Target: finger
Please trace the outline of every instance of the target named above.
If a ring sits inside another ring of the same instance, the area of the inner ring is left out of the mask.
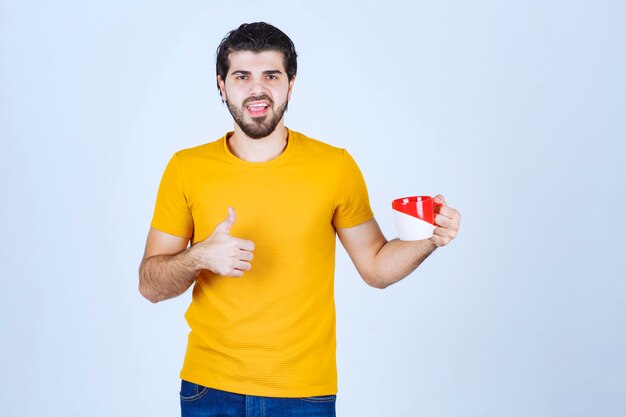
[[[440,214],[435,214],[434,219],[437,226],[449,227],[453,227],[456,223],[456,222],[455,218],[454,218],[449,215],[447,215],[439,213]]]
[[[436,227],[431,238],[438,246],[442,246],[450,242],[455,236],[455,232],[449,229],[442,227]]]
[[[255,245],[252,241],[243,239],[235,238],[237,242],[237,245],[240,249],[251,252],[255,249]]]
[[[437,218],[437,215],[439,215],[443,216],[448,219],[449,219],[455,223],[460,223],[460,219],[461,215],[460,214],[456,209],[446,206],[441,208],[439,211],[435,217]]]
[[[235,278],[241,277],[245,274],[244,273],[242,270],[234,269],[222,276],[233,277],[237,277]]]
[[[251,264],[248,262],[240,261],[236,261],[233,266],[235,270],[236,269],[242,271],[247,271],[251,269]]]
[[[442,227],[438,227],[434,229],[433,234],[434,238],[435,236],[442,237],[448,237],[448,234],[447,229],[446,229]]]
[[[243,261],[251,261],[253,258],[253,253],[248,251],[242,250],[241,250],[239,254],[239,259]]]
[[[235,209],[231,206],[229,206],[228,209],[228,218],[230,219],[231,223],[231,225],[234,224],[234,223],[236,219],[236,214]]]
[[[434,202],[441,204],[445,207],[446,206],[447,206],[444,196],[440,194],[439,194],[433,198]]]
[[[447,227],[451,226],[451,219],[443,215],[437,214],[434,218],[436,225],[440,227]]]
[[[458,230],[453,228],[439,227],[433,231],[433,236],[438,236],[442,238],[446,239],[449,241],[455,238],[457,234]]]
[[[451,211],[454,209],[452,209],[447,206],[443,206],[439,208],[438,214],[444,216],[450,219],[453,212]]]
[[[217,232],[230,233],[230,229],[234,223],[236,219],[236,215],[235,210],[231,207],[229,205],[228,210],[228,215],[225,220],[224,220],[216,226],[215,231],[213,232]]]

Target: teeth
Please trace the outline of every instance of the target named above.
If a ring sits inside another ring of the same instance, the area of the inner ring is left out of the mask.
[[[268,106],[264,104],[259,104],[257,105],[252,105],[248,106],[248,109],[253,110],[261,110],[267,108]]]

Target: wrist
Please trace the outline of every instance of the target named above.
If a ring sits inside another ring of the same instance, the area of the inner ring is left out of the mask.
[[[439,246],[433,241],[432,237],[426,240],[426,242],[428,247],[430,251],[431,252],[435,251]]]
[[[191,270],[193,271],[194,275],[198,275],[203,269],[209,269],[203,264],[202,259],[196,245],[191,245],[185,253],[186,260]]]

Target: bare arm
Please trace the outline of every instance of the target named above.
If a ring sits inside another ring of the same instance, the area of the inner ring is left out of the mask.
[[[374,218],[356,227],[337,229],[337,234],[364,281],[375,288],[385,288],[401,280],[415,270],[437,247],[445,245],[455,238],[460,225],[460,213],[456,210],[446,206],[442,195],[435,198],[444,205],[436,216],[435,221],[439,225],[430,239],[415,241],[386,240]]]
[[[176,236],[151,228],[148,234],[145,251],[139,270],[139,292],[147,299],[154,303],[177,296],[185,292],[195,280],[201,271],[196,266],[186,249],[189,239]]]
[[[254,244],[250,241],[230,236],[230,228],[236,219],[234,210],[229,207],[229,216],[216,227],[214,231],[206,240],[199,242],[187,249],[189,239],[176,236],[151,228],[148,235],[145,252],[139,270],[139,291],[145,298],[154,303],[178,296],[186,291],[193,284],[204,268],[221,276],[240,277],[251,268],[250,262],[253,257]]]

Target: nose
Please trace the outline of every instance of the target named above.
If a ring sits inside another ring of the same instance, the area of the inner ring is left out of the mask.
[[[259,95],[265,94],[267,93],[267,89],[263,82],[263,79],[258,79],[253,81],[250,85],[250,87],[249,91],[250,95],[258,96]]]

